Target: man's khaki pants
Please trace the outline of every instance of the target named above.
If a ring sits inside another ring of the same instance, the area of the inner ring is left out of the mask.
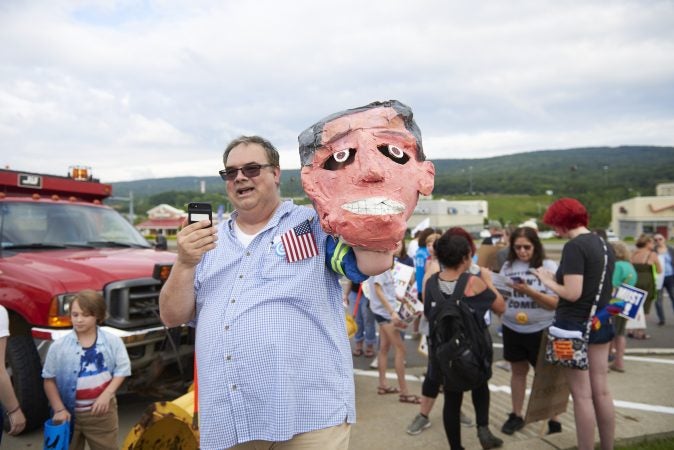
[[[348,450],[351,424],[345,423],[340,425],[319,430],[298,434],[288,441],[276,442],[265,441],[259,440],[246,442],[232,447],[231,450]]]

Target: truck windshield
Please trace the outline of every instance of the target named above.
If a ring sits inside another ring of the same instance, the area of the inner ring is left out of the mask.
[[[60,203],[2,202],[0,206],[0,241],[3,248],[48,248],[71,247],[150,247],[147,241],[117,212],[107,207]]]

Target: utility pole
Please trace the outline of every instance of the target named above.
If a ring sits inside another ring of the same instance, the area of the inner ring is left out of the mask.
[[[469,192],[472,197],[473,194],[473,166],[469,166]]]

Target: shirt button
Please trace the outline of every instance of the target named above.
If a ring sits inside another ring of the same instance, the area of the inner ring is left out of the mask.
[[[231,303],[235,303],[236,300],[235,299],[231,299]]]
[[[225,330],[229,330],[229,326],[227,324],[224,328]]]
[[[237,385],[232,385],[232,390],[235,390],[233,391],[237,390]]]
[[[247,251],[246,254],[246,256],[250,256],[250,252]]]
[[[239,278],[242,279],[243,277],[242,273],[241,275],[240,273]]]
[[[233,358],[231,357],[233,356],[229,355],[226,357],[227,361],[229,361]]]

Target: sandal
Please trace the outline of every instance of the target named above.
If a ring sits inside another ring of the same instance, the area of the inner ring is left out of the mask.
[[[363,350],[358,348],[352,351],[352,355],[356,357],[359,357],[363,355]]]
[[[609,367],[610,370],[613,371],[620,373],[624,373],[625,371],[625,369],[624,368],[620,368],[615,365],[616,364],[611,364]]]
[[[399,389],[395,387],[389,386],[384,387],[378,386],[377,391],[378,395],[382,395],[399,393]]]
[[[420,404],[421,402],[419,396],[413,394],[409,394],[405,395],[406,394],[401,394],[399,397],[399,401],[403,403],[416,404]]]
[[[367,348],[365,351],[364,356],[369,358],[370,357],[374,357],[375,355],[374,349],[370,348]]]

